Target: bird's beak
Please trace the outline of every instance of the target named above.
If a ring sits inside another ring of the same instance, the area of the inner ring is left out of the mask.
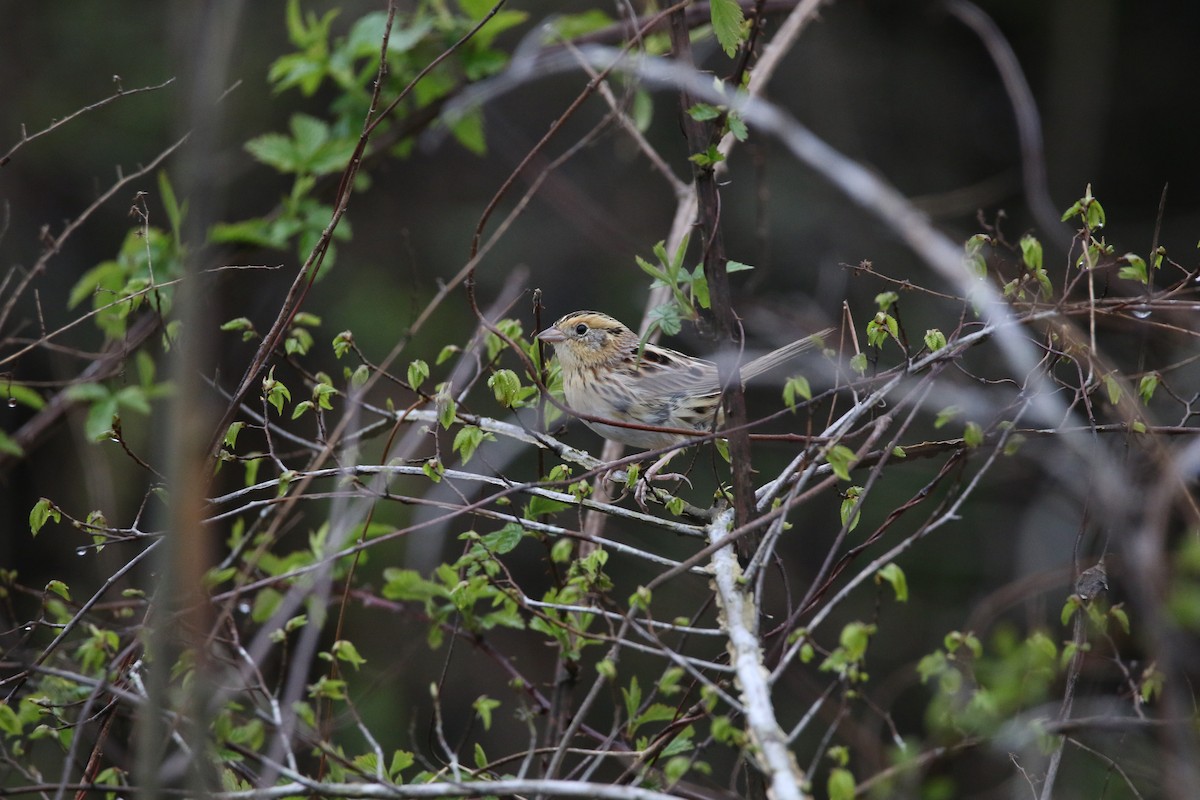
[[[555,344],[567,340],[562,332],[555,327],[550,327],[537,334],[536,338],[546,343]]]

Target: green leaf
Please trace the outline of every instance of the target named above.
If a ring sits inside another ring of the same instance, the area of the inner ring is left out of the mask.
[[[666,303],[652,308],[649,317],[652,326],[656,325],[665,335],[670,336],[678,334],[682,329],[682,320],[679,313],[679,308],[673,303]]]
[[[366,659],[362,657],[353,643],[348,640],[337,640],[331,648],[332,655],[339,660],[351,664],[356,669],[366,663]]]
[[[101,384],[95,383],[83,383],[70,386],[67,390],[67,395],[69,399],[73,401],[94,402],[106,400],[110,398],[111,394],[107,387]]]
[[[840,516],[842,525],[846,526],[851,513],[858,504],[862,491],[862,487],[858,486],[852,486],[846,490],[845,495],[840,506]],[[854,517],[847,528],[848,532],[853,531],[857,526],[861,517],[861,510],[854,513]]]
[[[305,329],[297,327],[292,330],[285,341],[285,352],[290,355],[295,354],[304,355],[308,352],[312,345],[314,340],[311,333]]]
[[[486,439],[495,439],[490,433],[486,433],[476,425],[464,425],[456,434],[453,442],[452,449],[459,454],[463,464],[468,462],[481,443]]]
[[[868,343],[873,346],[881,348],[889,339],[898,340],[898,323],[895,317],[880,310],[867,325],[867,331]]]
[[[732,273],[752,270],[756,267],[742,262],[731,260],[726,260],[726,269],[727,273]]]
[[[291,401],[290,392],[284,384],[273,377],[274,367],[269,370],[268,376],[263,381],[263,390],[264,396],[269,404],[275,408],[278,414],[282,415],[284,403]]]
[[[647,708],[643,713],[638,716],[636,723],[639,726],[646,723],[670,721],[676,718],[678,712],[674,707],[661,703],[654,703]]]
[[[295,478],[297,474],[295,470],[289,470],[282,471],[278,476],[277,497],[283,497],[287,492],[291,483]]]
[[[313,391],[313,395],[314,401],[320,409],[327,410],[332,410],[332,405],[331,398],[337,395],[338,391],[328,381],[330,380],[328,376],[320,373],[321,381],[314,386]]]
[[[218,330],[225,331],[243,331],[254,332],[254,324],[247,317],[238,317],[221,324]]]
[[[469,151],[478,156],[486,155],[487,149],[484,128],[484,118],[481,110],[477,108],[468,111],[452,123],[450,127],[455,139]]]
[[[557,564],[564,564],[570,561],[573,553],[573,544],[572,540],[565,538],[556,540],[551,548],[551,560]]]
[[[91,406],[85,419],[85,435],[91,442],[113,438],[114,419],[119,418],[116,398],[111,397],[104,400],[96,402]]]
[[[875,625],[855,621],[844,626],[839,636],[839,645],[845,649],[849,658],[855,661],[859,661],[864,657],[871,637],[876,631]]]
[[[501,555],[509,553],[519,545],[524,536],[525,532],[521,525],[515,522],[509,522],[499,530],[481,537],[481,542],[492,554]]]
[[[322,676],[314,683],[307,687],[310,697],[314,699],[321,699],[337,701],[343,701],[347,699],[346,690],[347,685],[345,680],[332,679],[327,676]]]
[[[15,737],[21,735],[23,727],[16,711],[8,703],[0,704],[0,731],[10,737]]]
[[[295,145],[295,152],[300,161],[298,171],[314,174],[322,174],[339,170],[345,168],[345,162],[351,151],[347,151],[344,156],[333,156],[333,149],[326,147],[330,142],[330,126],[322,120],[305,114],[293,114],[289,121],[289,125]]]
[[[415,755],[409,751],[397,750],[394,754],[388,769],[388,774],[392,781],[396,782],[402,771],[412,766],[415,762]]]
[[[847,447],[842,445],[835,445],[825,452],[825,457],[835,475],[842,480],[850,481],[849,469],[857,460],[855,453]]]
[[[24,452],[20,445],[5,432],[0,431],[0,452],[6,453],[18,458],[23,456]]]
[[[990,242],[990,238],[985,234],[975,234],[967,240],[964,246],[964,266],[969,273],[980,279],[985,278],[987,274],[987,263],[983,253],[984,246]]]
[[[472,704],[479,718],[484,726],[485,730],[490,730],[492,722],[492,711],[501,706],[501,701],[489,698],[487,695],[481,695]]]
[[[796,404],[796,397],[799,396],[809,402],[812,398],[812,392],[809,383],[805,377],[801,375],[797,375],[788,379],[783,388],[783,399],[786,406],[794,412]]]
[[[508,369],[499,369],[488,378],[488,386],[492,388],[497,401],[506,407],[513,407],[520,399],[521,382],[516,373]]]
[[[42,496],[31,510],[29,517],[31,532],[35,537],[48,520],[53,519],[56,523],[61,521],[61,511],[48,499]]]
[[[224,443],[229,449],[235,447],[238,436],[245,426],[245,421],[239,421],[230,424],[224,438]]]
[[[652,590],[640,584],[635,591],[629,598],[629,605],[632,610],[642,610],[649,609],[652,601]]]
[[[984,438],[984,434],[981,426],[974,422],[968,422],[965,427],[963,436],[965,445],[970,448],[976,448],[983,444]]]
[[[290,234],[294,232],[294,224],[255,218],[231,223],[218,223],[209,230],[209,241],[216,243],[239,243],[273,249],[285,249]]]
[[[1087,223],[1090,228],[1097,229],[1104,227],[1106,223],[1106,215],[1099,201],[1093,198],[1086,208],[1086,217]]]
[[[678,685],[686,674],[682,667],[671,667],[664,671],[657,684],[658,691],[663,695],[669,697],[675,695],[683,689]],[[684,617],[677,623],[683,625],[689,625],[688,619]]]
[[[4,384],[0,385],[0,399],[5,400],[10,408],[19,403],[35,410],[41,410],[45,405],[45,401],[37,391],[23,385],[6,381]]]
[[[1159,384],[1160,380],[1158,373],[1153,372],[1142,376],[1139,382],[1138,391],[1139,396],[1144,404],[1149,404]]]
[[[1121,385],[1115,374],[1110,372],[1103,380],[1109,401],[1114,406],[1119,403],[1123,393]]]
[[[443,428],[448,430],[455,420],[457,412],[457,404],[448,392],[450,388],[448,383],[443,383],[438,386],[437,391],[436,403],[439,422]]]
[[[152,411],[145,392],[141,386],[126,386],[118,391],[113,398],[120,407],[138,412],[142,414],[148,414]]]
[[[935,418],[934,425],[935,429],[939,429],[943,427],[949,422],[962,413],[962,409],[956,405],[951,405],[939,411]]]
[[[422,464],[422,470],[427,477],[435,483],[439,483],[444,475],[445,469],[441,462],[436,458],[431,458]]]
[[[854,800],[856,786],[853,774],[848,770],[841,768],[834,768],[830,773],[827,783],[827,795],[830,800]]]
[[[906,602],[908,598],[908,590],[906,576],[902,569],[894,563],[889,563],[878,571],[875,576],[876,582],[886,581],[892,586],[895,594],[896,600],[900,602]]]
[[[385,598],[393,600],[424,601],[447,596],[447,590],[439,584],[425,579],[417,571],[409,569],[387,568],[383,574],[385,582],[382,593]]]
[[[854,372],[860,375],[864,375],[868,366],[868,359],[865,352],[859,352],[850,358],[849,365]]]
[[[727,124],[729,131],[735,138],[738,142],[745,142],[748,137],[748,128],[741,116],[735,113],[730,113],[727,118]]]
[[[1020,241],[1023,263],[1032,271],[1036,271],[1041,269],[1043,264],[1043,250],[1042,246],[1038,240],[1032,236],[1027,234]]]
[[[275,133],[267,133],[247,141],[244,147],[255,159],[284,173],[290,173],[299,171],[300,163],[295,147],[291,139],[283,134]]]
[[[924,338],[925,345],[931,352],[935,352],[947,346],[947,341],[945,336],[938,328],[931,328],[926,331]]]
[[[706,277],[703,272],[703,265],[698,265],[695,269],[690,282],[690,291],[695,300],[696,304],[702,308],[707,309],[711,307],[711,301],[709,288]]]
[[[45,585],[45,591],[52,592],[68,602],[71,600],[69,590],[66,584],[60,580],[52,580]]]
[[[899,295],[895,292],[889,291],[883,293],[877,294],[875,298],[875,302],[880,311],[886,312],[898,301]]]
[[[424,360],[418,359],[410,363],[407,372],[407,380],[410,387],[415,390],[430,376],[430,368]]]
[[[721,110],[712,105],[705,103],[697,103],[691,107],[688,111],[689,116],[698,121],[707,121],[717,119],[721,114]]]
[[[711,167],[725,160],[725,156],[721,152],[715,144],[709,146],[704,152],[691,155],[688,160],[693,162],[701,167]],[[730,0],[716,0],[719,2],[727,2]]]
[[[1076,612],[1082,605],[1082,601],[1079,595],[1073,594],[1068,596],[1060,613],[1060,620],[1062,625],[1067,625]]]
[[[736,0],[711,0],[710,9],[712,26],[717,39],[727,56],[732,58],[747,35],[746,23],[743,11]]]
[[[650,262],[640,256],[635,255],[635,262],[641,269],[651,277],[663,285],[669,285],[670,279],[665,269],[658,265]],[[659,242],[655,247],[662,246],[663,242]]]
[[[347,49],[356,56],[365,58],[377,56],[382,39],[387,17],[386,12],[377,12],[363,16],[356,22],[347,38]],[[398,19],[393,26],[388,42],[388,55],[401,55],[413,49],[434,28],[434,19],[424,16],[418,16],[407,20],[409,27],[403,27]]]
[[[308,411],[313,409],[314,405],[311,401],[306,400],[296,405],[293,410],[291,417],[292,421],[298,418]]]
[[[571,507],[569,504],[549,498],[536,495],[530,498],[525,510],[525,514],[527,518],[534,518],[559,512],[567,509]]]
[[[1127,266],[1120,267],[1118,274],[1120,278],[1138,281],[1144,285],[1148,285],[1149,281],[1149,273],[1145,260],[1133,253],[1127,253],[1118,260],[1126,262]]]
[[[637,675],[632,676],[628,689],[622,687],[621,691],[624,701],[625,709],[627,718],[632,725],[635,718],[637,710],[640,706],[642,695],[637,677]]]

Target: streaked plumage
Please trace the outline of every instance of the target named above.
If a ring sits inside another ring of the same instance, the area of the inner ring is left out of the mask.
[[[722,422],[718,370],[716,364],[648,343],[638,358],[639,336],[614,318],[595,311],[578,311],[564,316],[537,337],[552,344],[561,366],[566,405],[583,414],[640,424],[694,430],[699,434],[707,433]],[[585,425],[608,439],[643,449],[656,449],[687,441],[686,435],[634,429],[585,420]],[[826,332],[794,342],[744,364],[739,371],[744,383],[766,372],[814,345],[814,340]]]

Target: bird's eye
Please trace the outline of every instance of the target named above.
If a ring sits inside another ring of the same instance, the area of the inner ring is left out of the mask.
[[[575,326],[575,331],[576,335],[581,336],[585,335],[588,331],[588,325],[580,323]]]

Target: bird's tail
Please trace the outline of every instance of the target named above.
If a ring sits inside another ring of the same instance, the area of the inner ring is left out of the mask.
[[[743,382],[747,382],[762,374],[767,372],[784,363],[814,346],[834,332],[834,328],[829,328],[788,344],[755,359],[742,366],[740,372]]]

